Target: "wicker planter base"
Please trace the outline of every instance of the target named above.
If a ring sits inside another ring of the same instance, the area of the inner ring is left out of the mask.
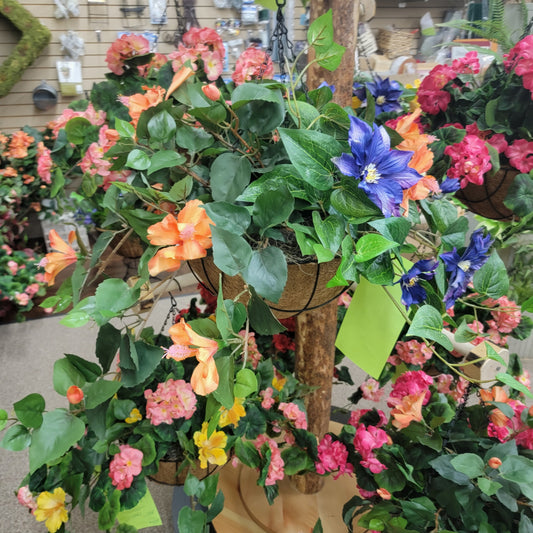
[[[502,167],[493,177],[486,179],[484,185],[477,185],[470,183],[463,189],[456,192],[456,197],[467,206],[470,211],[489,219],[504,221],[509,221],[513,219],[513,212],[506,207],[503,202],[507,195],[509,188],[514,180],[519,171],[513,168],[507,167]]]
[[[148,477],[152,480],[159,483],[169,485],[183,485],[189,472],[200,480],[217,471],[219,467],[210,465],[207,469],[202,469],[199,465],[183,468],[178,474],[178,470],[181,465],[181,463],[177,461],[159,461],[159,469],[157,473]]]
[[[315,309],[322,306],[338,297],[346,289],[337,287],[326,288],[326,284],[335,274],[340,263],[340,258],[325,263],[288,264],[288,278],[285,289],[278,303],[266,301],[276,318],[288,318],[308,310]],[[218,293],[220,271],[215,265],[211,256],[189,262],[190,269],[197,278],[213,295]],[[232,299],[244,290],[244,282],[240,276],[228,276],[222,273],[223,294],[225,298]]]

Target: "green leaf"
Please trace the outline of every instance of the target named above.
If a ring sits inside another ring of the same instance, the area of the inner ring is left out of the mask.
[[[28,447],[31,443],[32,439],[30,434],[27,428],[20,424],[16,424],[8,429],[0,443],[0,447],[12,451],[21,451]]]
[[[66,396],[67,391],[70,386],[75,385],[82,388],[86,382],[85,378],[81,372],[65,358],[55,361],[53,371],[53,386],[55,391],[62,396]]]
[[[495,376],[497,380],[500,381],[508,386],[512,389],[516,390],[524,394],[529,398],[533,398],[533,393],[525,385],[518,381],[512,376],[509,374],[503,373],[499,373]]]
[[[289,190],[284,184],[279,184],[277,188],[272,190],[268,190],[258,195],[254,204],[252,213],[254,222],[261,230],[261,234],[264,234],[265,230],[287,220],[294,209],[294,199]]]
[[[449,225],[442,235],[442,241],[449,249],[453,249],[453,247],[460,248],[464,246],[465,238],[466,234],[468,230],[468,219],[465,217],[460,217]]]
[[[245,465],[251,468],[258,468],[261,459],[259,453],[252,442],[247,441],[242,439],[237,439],[235,442],[235,453],[239,460]]]
[[[262,249],[253,251],[250,261],[247,267],[242,271],[242,275],[246,283],[253,286],[259,295],[277,304],[283,292],[287,281],[287,265],[285,257],[282,251],[278,247],[270,246]]]
[[[252,328],[260,335],[272,335],[284,331],[285,327],[275,318],[267,304],[260,298],[252,287],[250,289],[252,294],[247,306],[248,310],[248,314]]]
[[[100,530],[108,530],[114,525],[117,515],[120,510],[120,502],[121,492],[115,489],[112,493],[110,498],[108,494],[108,498],[100,510],[98,514],[98,526]]]
[[[205,533],[206,521],[206,516],[203,511],[193,510],[189,507],[182,507],[178,515],[178,528],[181,533]]]
[[[94,130],[93,126],[89,120],[83,117],[74,117],[68,121],[65,125],[65,130],[67,137],[68,142],[72,143],[76,145],[82,145],[90,138],[91,134]]]
[[[136,133],[135,132],[135,127],[128,122],[119,118],[115,118],[115,128],[121,137],[134,138]]]
[[[234,393],[236,398],[245,398],[257,391],[258,387],[257,378],[255,374],[251,369],[243,368],[237,372],[236,377],[236,383],[234,389]]]
[[[334,253],[338,251],[345,236],[345,222],[341,217],[334,215],[329,216],[324,220],[321,219],[320,215],[317,211],[313,211],[312,215],[313,219],[313,225],[322,245]]]
[[[86,409],[93,409],[110,398],[121,388],[122,384],[120,381],[111,381],[100,379],[88,385],[84,388],[85,400],[85,405]]]
[[[475,339],[480,335],[471,329],[467,326],[467,321],[460,322],[460,324],[454,335],[455,340],[460,343],[470,342]]]
[[[232,108],[237,109],[247,102],[254,101],[282,103],[282,96],[279,88],[272,88],[268,86],[255,83],[246,83],[236,86],[231,95]]]
[[[148,132],[150,136],[150,141],[162,142],[163,143],[172,139],[176,132],[176,124],[174,118],[166,111],[162,111],[151,118],[147,125]]]
[[[219,376],[219,384],[216,390],[212,393],[215,399],[228,410],[232,408],[234,403],[233,383],[234,369],[234,363],[231,356],[224,356],[215,358],[216,365]]]
[[[95,301],[97,310],[102,313],[109,311],[114,314],[120,312],[133,306],[137,301],[138,295],[126,282],[121,279],[115,278],[108,278],[99,284],[95,293]]]
[[[84,379],[88,382],[92,382],[96,380],[102,373],[100,367],[95,363],[86,360],[78,356],[71,354],[65,354],[66,359],[83,375]]]
[[[161,361],[163,354],[162,347],[147,344],[141,341],[135,341],[134,347],[138,357],[139,364],[137,369],[131,369],[121,368],[122,371],[121,382],[125,387],[134,387],[149,377]]]
[[[176,132],[176,142],[177,146],[184,148],[193,153],[199,152],[211,146],[214,142],[213,136],[201,128],[196,128],[189,126],[180,126]]]
[[[0,409],[0,431],[4,429],[7,424],[8,416],[8,414],[4,409]]]
[[[420,337],[435,341],[449,351],[453,351],[453,346],[450,340],[442,333],[443,325],[442,316],[438,310],[428,305],[424,305],[418,309],[406,334],[408,336]]]
[[[515,213],[517,216],[524,217],[533,212],[533,179],[527,174],[518,174],[509,188],[507,195],[504,201],[504,205]]]
[[[442,477],[451,481],[458,485],[470,485],[470,478],[466,475],[458,471],[452,466],[451,461],[454,456],[446,455],[442,455],[428,462]]]
[[[410,221],[404,218],[396,217],[390,217],[369,222],[369,225],[375,228],[383,237],[398,244],[403,244],[411,228],[411,224]]]
[[[358,188],[354,181],[350,182],[345,179],[342,183],[342,187],[334,190],[331,196],[331,204],[338,212],[347,217],[359,220],[367,220],[375,216],[380,216],[381,212],[377,206],[371,202],[364,192]]]
[[[383,253],[393,248],[397,247],[397,243],[393,242],[378,234],[365,234],[356,242],[356,250],[355,261],[359,263],[367,261],[374,258]]]
[[[423,496],[421,497],[413,498],[408,501],[401,501],[401,506],[405,517],[410,525],[417,528],[417,530],[423,531],[430,524],[435,522],[435,514],[437,510],[433,502],[427,497]]]
[[[207,512],[206,518],[208,522],[210,522],[223,511],[224,507],[224,496],[223,491],[219,490],[216,495],[214,499]]]
[[[19,401],[14,404],[15,413],[21,424],[28,428],[38,428],[42,424],[43,418],[42,414],[45,408],[45,399],[39,394],[35,393],[31,393]]]
[[[128,155],[126,165],[127,166],[136,170],[145,170],[149,168],[151,164],[151,160],[148,154],[142,150],[138,149],[133,149]]]
[[[95,352],[104,373],[108,372],[120,346],[121,338],[121,332],[110,323],[106,323],[99,329],[96,344]]]
[[[235,153],[227,152],[218,156],[212,164],[210,170],[210,180],[212,196],[215,201],[233,202],[244,190],[250,182],[251,176],[251,165],[248,159]]]
[[[496,251],[494,251],[484,265],[474,274],[473,281],[475,291],[495,299],[507,294],[509,286],[509,281],[506,268]]]
[[[331,159],[336,156],[340,156],[342,149],[340,143],[330,136],[313,130],[295,130],[280,128],[279,132],[289,158],[303,179],[312,186],[321,191],[327,191],[331,189],[333,185],[333,177],[336,168]]]
[[[251,221],[251,217],[249,211],[245,207],[226,202],[212,202],[205,204],[204,208],[209,217],[215,224],[217,228],[224,229],[233,233],[243,234],[247,229]]]
[[[333,43],[334,35],[333,28],[332,11],[331,9],[313,21],[310,25],[307,32],[307,42],[312,46],[330,47]]]
[[[156,448],[154,439],[150,435],[144,434],[141,439],[133,444],[132,447],[139,450],[143,453],[142,466],[146,466],[154,462],[157,456]]]
[[[186,160],[185,156],[176,152],[172,150],[162,150],[154,153],[151,159],[150,166],[148,170],[148,176],[164,168],[170,168],[178,166],[183,164]]]
[[[320,517],[315,524],[315,525],[313,528],[312,533],[323,533],[323,529]]]
[[[244,271],[251,261],[252,255],[252,249],[246,240],[240,236],[223,229],[212,227],[213,257],[216,266],[221,270],[232,277],[240,272]]]
[[[477,481],[478,486],[483,493],[490,497],[495,495],[502,486],[501,484],[497,482],[484,477],[480,477]]]
[[[346,48],[337,43],[333,43],[331,46],[326,49],[317,49],[316,59],[319,66],[326,69],[330,71],[336,70],[339,66],[342,60]]]
[[[476,478],[483,475],[485,465],[482,459],[477,455],[473,453],[463,453],[452,458],[451,461],[452,466],[458,471],[466,475],[471,479]]]
[[[30,472],[33,473],[40,467],[59,458],[64,454],[82,438],[85,432],[85,425],[81,419],[75,416],[64,409],[57,409],[43,414],[43,423],[39,428],[33,431],[31,447],[29,452]]]
[[[527,458],[519,455],[512,456],[504,457],[502,464],[499,469],[499,473],[501,477],[519,484],[524,484],[531,483],[533,472],[533,460]]]

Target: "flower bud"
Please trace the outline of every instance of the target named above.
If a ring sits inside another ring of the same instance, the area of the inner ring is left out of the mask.
[[[202,90],[205,96],[211,100],[213,101],[217,101],[220,99],[221,95],[220,91],[213,82],[210,84],[204,85],[202,86]]]
[[[82,401],[84,397],[84,393],[83,392],[78,386],[73,385],[68,388],[67,393],[67,398],[70,403],[74,405],[78,404]]]
[[[379,488],[376,492],[383,500],[390,500],[391,498],[391,493],[387,490],[383,488]]]
[[[488,464],[491,468],[496,469],[497,469],[502,465],[502,461],[497,457],[493,457],[488,460]]]

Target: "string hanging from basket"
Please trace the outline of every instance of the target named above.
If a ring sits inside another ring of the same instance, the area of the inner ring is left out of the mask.
[[[272,56],[274,51],[274,47],[277,47],[278,62],[281,81],[284,82],[287,76],[286,69],[285,71],[286,60],[293,61],[295,56],[293,43],[288,39],[288,29],[285,23],[283,9],[286,5],[286,0],[276,0],[277,11],[276,12],[276,23],[270,38],[266,52],[268,56]],[[259,79],[262,79],[265,70],[267,66],[267,60],[265,59],[261,69]]]

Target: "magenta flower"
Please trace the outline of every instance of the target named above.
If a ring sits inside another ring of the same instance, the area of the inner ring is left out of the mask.
[[[316,470],[318,474],[324,474],[327,472],[332,472],[339,471],[333,477],[333,479],[337,479],[341,474],[353,474],[353,465],[347,462],[348,460],[348,452],[344,444],[338,441],[332,441],[331,435],[326,434],[319,443],[318,448],[318,462],[315,463]]]
[[[429,401],[430,395],[429,387],[433,384],[433,378],[421,370],[405,372],[399,376],[395,383],[387,401],[388,407],[393,407],[401,403],[402,397],[413,395],[417,395],[422,392],[426,393],[423,404],[424,406]]]
[[[128,445],[119,446],[120,452],[115,454],[109,466],[109,475],[112,480],[112,484],[119,490],[126,489],[130,487],[133,481],[133,477],[139,475],[142,469],[141,461],[142,463],[143,453],[139,450],[133,448]]]
[[[533,142],[522,139],[517,139],[510,145],[506,149],[504,153],[508,158],[511,165],[523,173],[529,173],[533,168]]]
[[[295,425],[296,428],[301,429],[307,429],[307,422],[305,412],[301,411],[297,404],[292,402],[288,403],[284,402],[279,403],[279,408],[282,412],[285,418],[286,418]]]
[[[483,140],[474,135],[466,135],[461,142],[446,147],[444,154],[451,157],[451,164],[446,175],[450,178],[461,179],[460,184],[463,189],[469,183],[473,183],[477,185],[483,184],[484,178],[484,174],[492,168],[489,152]]]

